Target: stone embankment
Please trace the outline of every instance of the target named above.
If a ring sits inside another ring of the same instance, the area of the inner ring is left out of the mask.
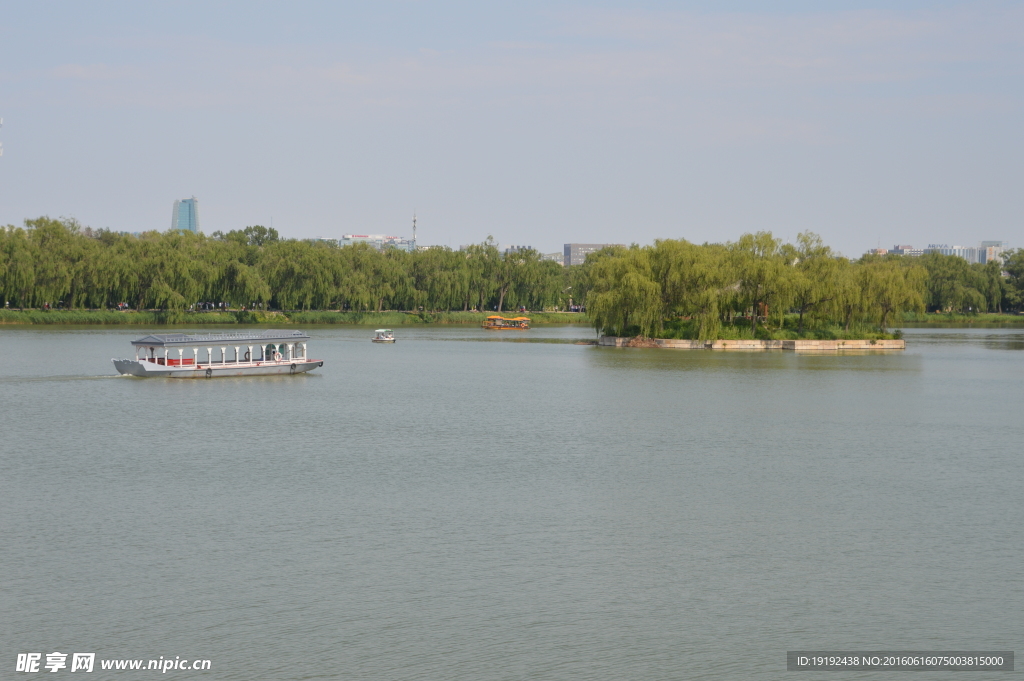
[[[704,341],[669,339],[657,339],[602,336],[598,342],[599,346],[620,347],[634,347],[680,349],[734,350],[778,350],[811,351],[878,350],[905,350],[905,340],[899,340],[726,340]]]

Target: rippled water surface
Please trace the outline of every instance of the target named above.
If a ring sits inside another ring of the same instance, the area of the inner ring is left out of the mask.
[[[502,335],[473,328],[400,328],[396,345],[371,345],[367,328],[311,328],[310,355],[326,361],[322,370],[298,376],[189,381],[115,377],[109,358],[131,355],[129,340],[152,330],[0,328],[0,539],[0,666],[13,671],[16,652],[95,652],[98,658],[207,658],[213,670],[167,676],[213,679],[781,679],[787,649],[1019,649],[1024,635],[1024,499],[1021,451],[1024,434],[1024,332],[1000,330],[910,330],[907,352],[839,355],[615,349],[572,344],[594,336],[586,327],[562,327]]]

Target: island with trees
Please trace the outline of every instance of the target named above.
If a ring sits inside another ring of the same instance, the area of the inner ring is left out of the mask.
[[[795,244],[784,243],[767,231],[743,235],[734,243],[697,245],[683,240],[661,239],[651,246],[604,249],[589,260],[587,309],[595,327],[608,336],[699,340],[736,339],[788,340],[801,339],[837,340],[894,338],[888,329],[926,311],[960,314],[1020,309],[1024,269],[1024,251],[1011,252],[1005,263],[971,264],[960,258],[933,253],[918,258],[867,255],[855,261],[838,255],[813,233],[800,233]]]

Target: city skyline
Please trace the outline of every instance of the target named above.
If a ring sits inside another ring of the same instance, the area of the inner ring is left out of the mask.
[[[884,255],[890,254],[915,257],[930,253],[938,253],[942,255],[954,255],[962,258],[971,263],[984,264],[992,260],[998,260],[1002,262],[1004,252],[1012,250],[1012,246],[1008,242],[1000,240],[980,240],[977,246],[967,246],[956,244],[949,244],[929,243],[926,247],[916,248],[911,244],[896,244],[890,249],[880,247],[869,249],[867,254]]]

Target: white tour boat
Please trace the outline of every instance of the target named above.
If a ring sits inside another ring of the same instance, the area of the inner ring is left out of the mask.
[[[375,335],[372,339],[372,342],[379,343],[395,343],[396,339],[394,333],[391,329],[378,329],[375,331]]]
[[[261,333],[155,334],[132,341],[135,351],[135,359],[111,359],[120,374],[144,377],[206,378],[227,376],[293,374],[307,372],[323,365],[323,360],[308,359],[307,344],[310,337],[302,331],[268,330]]]

